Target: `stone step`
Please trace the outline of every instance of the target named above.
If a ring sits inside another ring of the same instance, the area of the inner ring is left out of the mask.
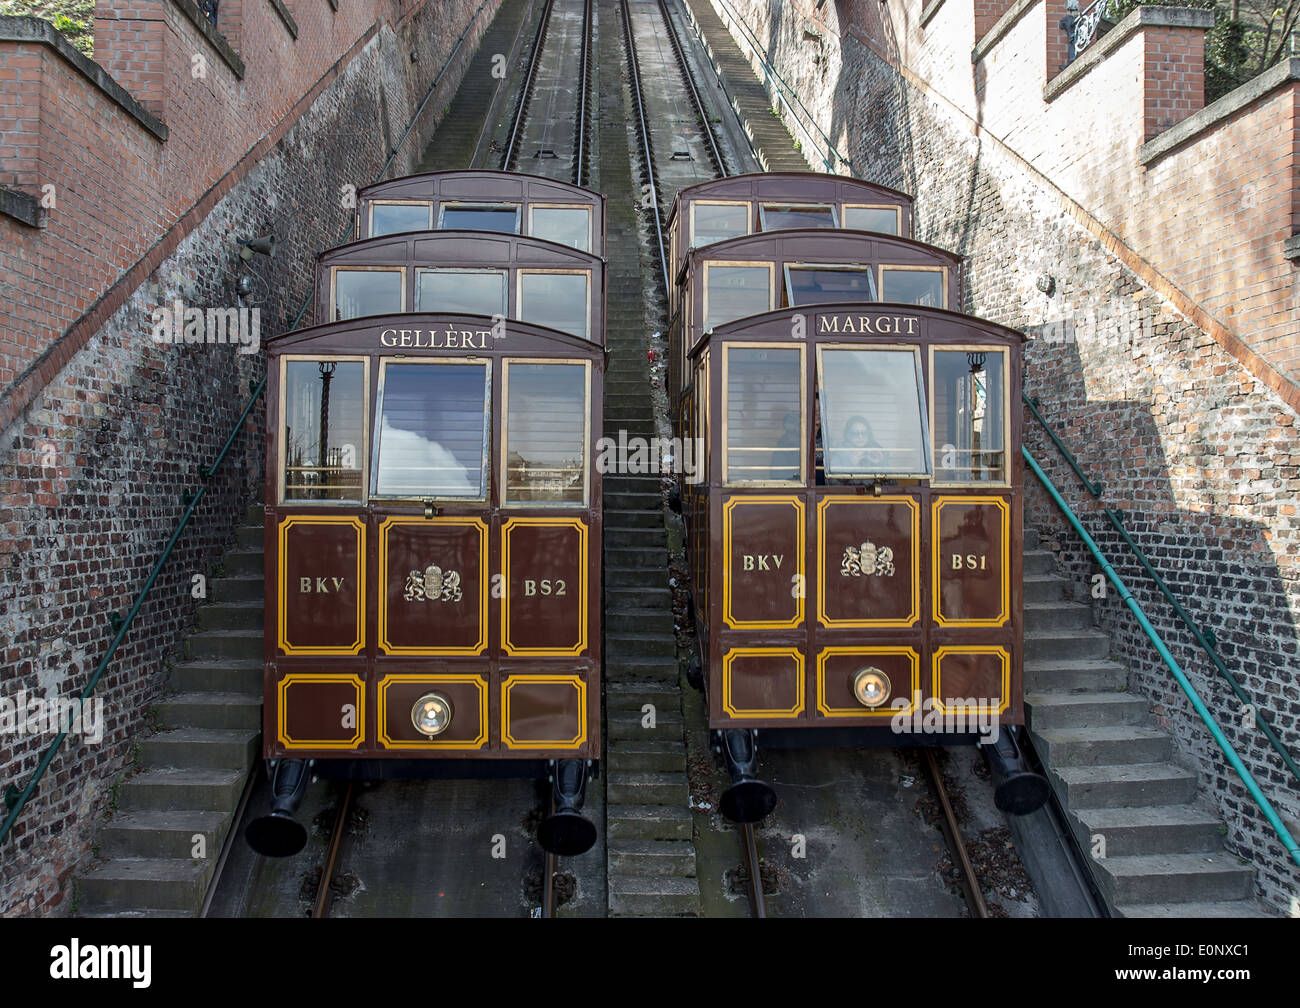
[[[1054,574],[1044,575],[1026,576],[1023,580],[1025,604],[1033,602],[1048,602],[1062,599],[1066,582]]]
[[[608,739],[606,769],[611,774],[623,770],[641,772],[669,772],[681,774],[685,766],[685,750],[673,751],[630,751],[622,746],[636,743],[635,739]],[[668,740],[652,740],[671,744]]]
[[[647,656],[676,657],[676,642],[671,632],[617,633],[607,632],[605,636],[606,652],[610,660],[627,657],[637,658]]]
[[[659,571],[666,571],[668,564],[668,556],[666,550],[648,546],[644,547],[623,547],[605,550],[605,564],[607,569],[653,569]]]
[[[1034,662],[1049,660],[1059,660],[1098,659],[1108,657],[1111,642],[1107,634],[1092,630],[1069,630],[1057,628],[1039,632],[1031,632],[1027,629],[1024,635],[1025,662]]]
[[[662,608],[625,610],[615,612],[607,610],[605,620],[607,633],[626,633],[641,630],[658,634],[671,634],[673,630],[672,611],[666,603]]]
[[[612,529],[623,529],[663,527],[664,515],[661,498],[656,498],[653,505],[642,508],[625,508],[617,507],[606,497],[604,501],[604,527],[606,532]]]
[[[1171,740],[1165,732],[1141,725],[1114,725],[1116,726],[1043,728],[1032,733],[1035,746],[1046,764],[1054,767],[1160,763],[1171,756]]]
[[[626,841],[643,840],[691,840],[693,833],[693,816],[685,806],[657,805],[627,805],[609,804],[606,808],[606,817],[608,840],[611,847]]]
[[[1093,849],[1096,837],[1103,838],[1105,857],[1116,857],[1162,853],[1185,853],[1222,850],[1222,825],[1217,818],[1191,805],[1174,805],[1131,808],[1114,808],[1078,809],[1072,813],[1075,829],[1086,854]]]
[[[694,878],[696,874],[696,862],[694,844],[687,841],[629,841],[619,843],[616,849],[612,847],[608,850],[607,869],[610,874],[622,877],[633,876],[663,876],[685,878]]]
[[[202,631],[229,629],[263,629],[265,608],[263,599],[248,599],[235,602],[210,602],[199,607],[197,614],[198,627]]]
[[[1196,790],[1196,775],[1168,762],[1130,766],[1097,766],[1053,767],[1049,768],[1049,778],[1062,794],[1064,802],[1069,809],[1130,807],[1186,804],[1192,800]]]
[[[256,576],[231,577],[227,576],[215,578],[209,583],[209,599],[213,602],[235,602],[249,600],[263,601],[265,595],[264,580],[260,573]]]
[[[228,812],[170,810],[119,812],[105,824],[100,834],[101,854],[107,858],[188,859],[193,857],[196,834],[203,837],[206,857],[215,857],[219,854],[231,816]]]
[[[649,607],[657,608],[671,606],[671,590],[667,586],[655,588],[605,588],[605,612],[622,612]]]
[[[685,774],[660,771],[611,771],[607,777],[606,790],[607,801],[632,805],[658,805],[687,806],[688,798]]]
[[[246,549],[263,549],[265,540],[265,531],[262,522],[262,512],[259,505],[257,523],[240,526],[236,531],[236,542],[239,547]]]
[[[662,516],[663,505],[662,498],[658,492],[641,492],[608,492],[604,494],[604,505],[607,510],[623,511],[628,510],[658,510]]]
[[[1098,862],[1102,882],[1116,904],[1135,904],[1205,902],[1248,899],[1253,893],[1253,871],[1225,852],[1212,853],[1170,854],[1166,853],[1123,857],[1108,857]]]
[[[259,576],[264,573],[265,565],[264,553],[260,547],[255,549],[236,549],[226,553],[222,562],[226,576],[234,577],[247,576]]]
[[[225,630],[194,633],[186,640],[186,653],[188,658],[196,659],[207,658],[220,658],[253,659],[263,657],[263,633],[260,628],[255,630]]]
[[[1044,550],[1032,550],[1026,549],[1023,554],[1023,573],[1025,577],[1049,574],[1055,572],[1055,554]]]
[[[1031,551],[1038,550],[1040,543],[1040,532],[1035,528],[1026,526],[1023,530],[1023,549]]]
[[[209,859],[200,862],[176,859],[116,859],[96,867],[78,878],[79,912],[93,916],[98,907],[110,910],[123,906],[142,906],[193,911],[201,902],[217,858],[215,852]]]
[[[244,776],[243,770],[221,769],[154,769],[141,772],[119,785],[117,790],[121,809],[130,810],[155,810],[188,809],[224,813],[233,808],[238,799]]]
[[[680,878],[632,875],[616,875],[611,873],[608,880],[608,903],[611,916],[670,916],[699,915],[699,893],[697,881],[693,878]]]
[[[1092,612],[1088,606],[1068,601],[1036,602],[1026,601],[1024,608],[1024,622],[1026,633],[1050,633],[1057,630],[1091,629],[1093,625]]]
[[[1268,913],[1253,899],[1227,901],[1143,904],[1120,904],[1112,907],[1117,916],[1127,918],[1186,918],[1191,919],[1224,918],[1243,919],[1247,918],[1272,919],[1275,915]]]
[[[666,557],[666,531],[662,524],[646,528],[622,528],[612,529],[607,525],[603,534],[604,547],[607,551],[630,547],[656,550]]]
[[[1025,701],[1029,726],[1034,730],[1063,727],[1130,725],[1142,724],[1148,716],[1148,704],[1143,698],[1120,692],[1044,693],[1026,693]]]
[[[626,568],[610,567],[607,563],[604,573],[605,585],[616,589],[625,588],[645,587],[652,588],[666,586],[669,575],[665,556],[665,563],[656,568]]]
[[[251,764],[257,752],[260,735],[259,730],[203,728],[177,728],[169,731],[162,731],[143,739],[140,744],[140,757],[143,764],[151,769],[172,768],[185,768],[218,770],[228,768],[242,770]]]
[[[1027,659],[1025,663],[1025,683],[1027,688],[1036,692],[1061,692],[1073,690],[1104,691],[1121,691],[1127,684],[1128,674],[1126,669],[1114,661],[1093,659],[1081,660],[1062,660],[1040,659],[1032,661]]]
[[[657,707],[654,713],[654,727],[643,727],[643,721],[648,716],[639,711],[608,711],[606,719],[609,739],[681,739],[683,729],[683,723],[681,711],[673,707]]]
[[[260,528],[264,526],[266,514],[264,504],[260,502],[257,502],[249,505],[246,511],[244,523],[245,526],[254,526]]]
[[[177,694],[165,698],[157,706],[160,726],[166,728],[239,729],[261,731],[263,698],[261,693],[224,693],[203,691]]]
[[[260,659],[228,660],[203,659],[186,661],[174,666],[172,670],[172,686],[181,693],[202,692],[261,694],[263,678],[263,663]]]
[[[677,682],[679,675],[679,664],[676,656],[646,656],[634,657],[622,656],[617,658],[606,655],[606,681],[643,682]]]

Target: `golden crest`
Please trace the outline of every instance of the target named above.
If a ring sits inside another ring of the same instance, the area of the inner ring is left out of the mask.
[[[455,571],[445,571],[436,564],[431,564],[422,572],[415,570],[409,572],[405,586],[403,597],[406,601],[434,601],[459,602],[463,597],[460,574]]]
[[[851,546],[846,548],[842,559],[841,576],[893,576],[895,572],[894,558],[892,548],[888,547],[879,547],[869,542],[865,542],[858,546]]]

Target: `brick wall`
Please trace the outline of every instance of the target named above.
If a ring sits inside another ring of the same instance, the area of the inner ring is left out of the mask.
[[[827,30],[838,37],[834,75],[819,91],[796,49],[775,48],[770,57],[864,177],[915,194],[917,237],[968,256],[968,311],[1031,332],[1024,383],[1088,472],[1106,484],[1100,504],[1084,490],[1030,417],[1026,444],[1109,556],[1281,814],[1300,829],[1300,791],[1258,734],[1242,726],[1240,706],[1135,562],[1130,562],[1100,507],[1122,508],[1136,540],[1196,620],[1216,635],[1224,659],[1286,740],[1300,738],[1300,694],[1295,679],[1295,656],[1300,650],[1300,459],[1290,378],[1279,381],[1276,368],[1295,366],[1296,267],[1281,254],[1285,238],[1297,231],[1296,81],[1282,81],[1153,157],[1147,139],[1146,66],[1179,68],[1144,29],[1112,41],[1093,65],[1068,71],[1046,88],[1047,21],[1042,3],[1033,5],[965,75],[925,62],[922,46],[959,48],[974,24],[948,0],[919,31],[919,2],[840,5]],[[1081,601],[1093,602],[1096,621],[1112,636],[1115,657],[1129,666],[1131,688],[1147,697],[1228,826],[1230,847],[1255,865],[1263,897],[1285,914],[1300,887],[1298,872],[1116,594],[1094,601],[1087,590],[1096,566],[1036,482],[1027,487],[1027,524],[1039,526]],[[728,0],[750,24],[804,14],[812,0]],[[1051,296],[1034,286],[1042,272],[1056,279]],[[870,25],[877,6],[898,25]],[[1196,112],[1179,129],[1197,125]]]
[[[153,310],[179,299],[189,306],[238,306],[234,287],[241,270],[235,239],[276,231],[276,255],[249,263],[264,336],[280,328],[311,290],[314,254],[336,242],[351,220],[339,188],[372,182],[480,1],[444,0],[408,5],[405,21],[380,20],[354,36],[341,10],[338,35],[317,38],[318,51],[340,53],[320,70],[306,56],[298,79],[287,73],[288,109],[226,172],[201,182],[208,194],[187,207],[182,201],[196,182],[173,174],[156,140],[74,69],[61,76],[57,52],[42,81],[70,143],[45,145],[55,165],[77,166],[79,137],[106,147],[87,179],[70,181],[67,212],[96,227],[75,250],[71,230],[37,230],[0,220],[0,250],[23,269],[40,300],[37,314],[21,323],[20,335],[50,332],[49,315],[66,317],[83,291],[60,278],[76,275],[91,300],[108,290],[120,292],[76,349],[59,342],[64,358],[0,433],[0,696],[78,693],[112,640],[111,613],[126,613],[182,513],[181,493],[197,487],[197,466],[212,460],[265,369],[264,358],[221,345],[161,346],[150,339]],[[73,738],[56,759],[0,851],[0,916],[67,914],[73,909],[69,881],[86,862],[116,781],[132,770],[132,747],[194,621],[193,575],[212,577],[249,502],[260,492],[263,432],[256,409],[96,692],[105,699],[106,735],[97,746]],[[412,171],[497,5],[489,1],[390,174]],[[51,737],[0,733],[0,784],[26,784]],[[174,102],[171,137],[189,135],[194,166],[201,137],[198,114]],[[121,279],[118,267],[150,233],[156,248]],[[282,96],[256,96],[247,84],[255,116],[269,116]],[[172,188],[164,198],[140,198],[150,178]],[[222,153],[214,150],[202,162],[205,173],[220,168]],[[41,347],[8,347],[10,359]],[[121,150],[115,177],[107,161]],[[187,211],[169,227],[175,206]],[[210,145],[221,147],[217,121]]]

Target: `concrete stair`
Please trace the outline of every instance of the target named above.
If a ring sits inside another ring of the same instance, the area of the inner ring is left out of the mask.
[[[99,862],[77,879],[78,913],[84,916],[157,917],[196,916],[201,908],[249,772],[258,757],[262,706],[262,508],[250,507],[234,548],[223,561],[224,575],[211,580],[208,601],[198,610],[197,629],[186,642],[187,660],[173,668],[172,692],[155,705],[159,731],[140,740],[139,761],[143,769],[117,787],[117,810],[99,833]]]
[[[1223,848],[1223,822],[1197,804],[1197,776],[1175,763],[1172,738],[1153,723],[1145,699],[1127,693],[1127,670],[1108,658],[1109,638],[1093,629],[1090,607],[1063,599],[1065,582],[1055,575],[1052,554],[1038,549],[1037,531],[1025,529],[1025,694],[1029,732],[1109,910],[1117,917],[1269,917],[1254,897],[1254,872]]]

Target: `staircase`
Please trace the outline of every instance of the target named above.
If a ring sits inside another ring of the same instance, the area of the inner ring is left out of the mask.
[[[1127,692],[1127,670],[1109,658],[1109,637],[1093,628],[1090,606],[1064,600],[1065,581],[1054,573],[1054,555],[1039,548],[1038,532],[1026,528],[1024,563],[1025,615],[1025,682],[1027,717],[1031,738],[1087,858],[1098,887],[1112,915],[1130,917],[1271,917],[1254,898],[1253,870],[1223,848],[1224,823],[1197,803],[1197,776],[1173,762],[1172,738],[1152,722],[1145,699]]]
[[[249,772],[258,756],[262,706],[263,576],[263,514],[261,505],[255,505],[238,531],[236,547],[224,559],[224,574],[211,580],[208,601],[198,611],[198,628],[186,644],[187,660],[173,668],[173,692],[157,704],[158,732],[140,741],[139,761],[144,769],[117,787],[118,809],[99,834],[99,855],[103,860],[76,880],[78,914],[85,916],[193,917],[199,913]],[[194,856],[202,837],[202,857]]]

